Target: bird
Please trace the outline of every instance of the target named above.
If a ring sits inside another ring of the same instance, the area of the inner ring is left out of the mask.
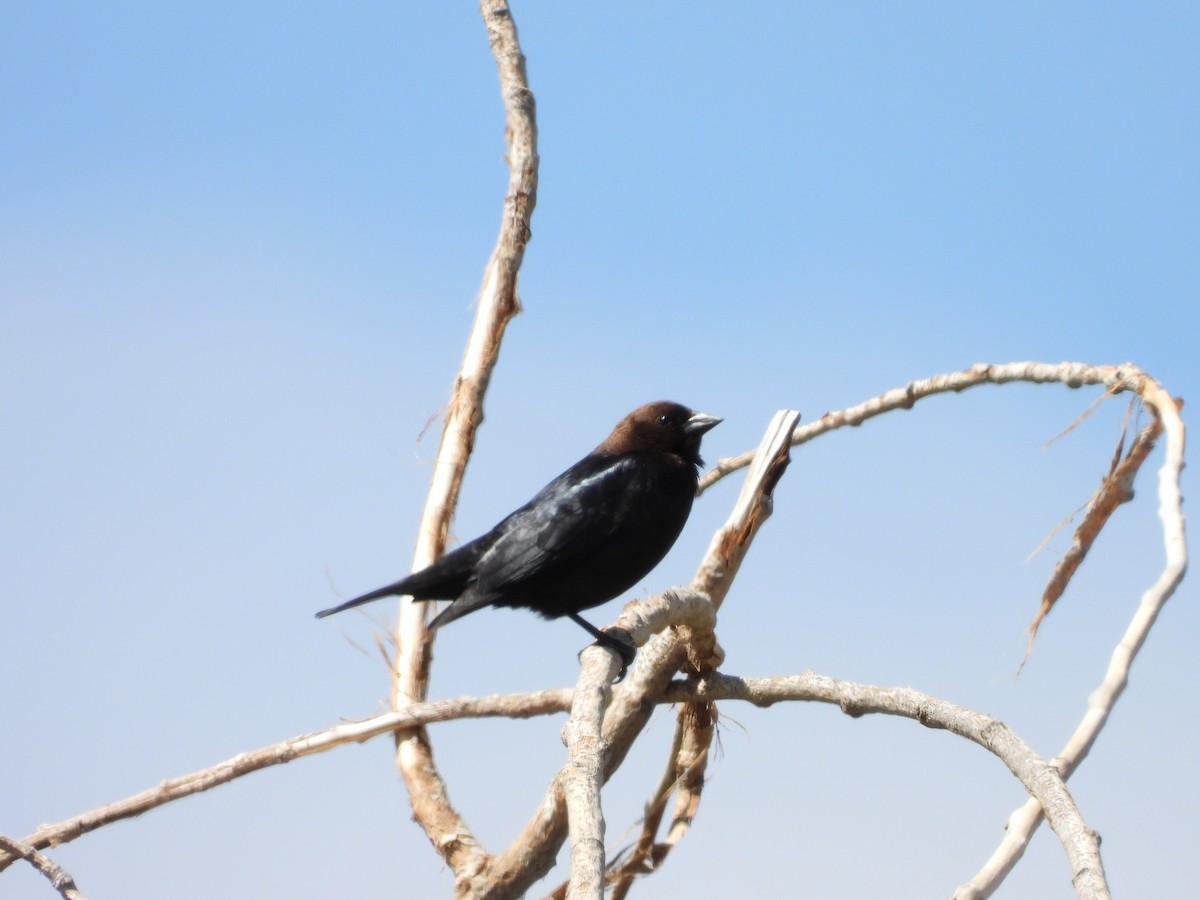
[[[525,607],[548,619],[569,617],[601,643],[618,651],[627,667],[636,651],[632,645],[584,620],[578,612],[600,605],[626,591],[651,572],[673,546],[688,519],[697,490],[701,437],[724,420],[666,400],[643,405],[623,418],[604,441],[486,533],[440,557],[429,566],[395,582],[316,613],[318,619],[391,595],[409,596],[418,601],[451,600],[428,624],[430,631],[485,607]]]

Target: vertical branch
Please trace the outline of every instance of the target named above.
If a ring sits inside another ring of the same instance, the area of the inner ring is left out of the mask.
[[[771,514],[773,507],[773,490],[790,462],[789,449],[801,415],[794,410],[780,410],[771,420],[760,444],[752,455],[751,466],[734,507],[726,523],[714,536],[707,554],[693,579],[691,588],[709,595],[715,607],[720,607],[757,531]]]
[[[568,828],[571,846],[571,878],[566,896],[572,900],[600,900],[603,896],[605,855],[604,842],[605,825],[600,794],[604,778],[605,742],[601,733],[604,713],[611,698],[611,682],[617,671],[618,660],[612,650],[593,645],[586,648],[581,655],[581,671],[574,695],[570,717],[562,732],[568,749],[568,762],[560,774],[568,815]]]
[[[605,780],[619,767],[647,720],[654,701],[679,669],[692,673],[712,670],[724,657],[715,637],[715,608],[728,591],[753,538],[771,511],[771,494],[790,458],[788,451],[800,413],[786,410],[776,413],[768,427],[729,519],[715,535],[688,592],[670,591],[675,628],[657,633],[640,651],[625,682],[615,691],[604,720],[603,737],[606,741]],[[566,830],[563,782],[559,776],[552,784],[537,814],[510,848],[497,858],[490,888],[503,897],[516,896],[551,867]],[[673,837],[678,840],[695,810],[707,755],[703,751],[712,735],[713,710],[705,703],[702,711],[689,710],[688,726],[698,730],[685,741],[677,734],[682,752],[668,767],[675,775],[662,781],[668,792],[677,782],[684,793],[677,801]],[[633,876],[644,871],[654,846],[651,833],[618,868],[615,891],[625,893]],[[702,597],[706,615],[687,618],[684,603],[694,603]],[[634,615],[639,604],[628,604],[619,621]],[[661,810],[653,817],[656,824],[661,820]]]
[[[486,268],[478,300],[475,320],[452,391],[414,556],[414,570],[425,567],[442,554],[464,474],[483,415],[483,400],[507,324],[520,310],[516,278],[531,234],[529,223],[536,201],[538,162],[534,97],[526,81],[525,62],[510,12],[504,0],[481,0],[480,7],[497,67],[505,110],[510,176],[498,240]],[[445,785],[434,765],[427,733],[421,729],[397,733],[396,763],[407,785],[416,820],[456,873],[482,866],[484,855],[464,821],[448,801]],[[401,601],[396,635],[397,654],[393,675],[392,704],[395,709],[423,700],[427,693],[430,645],[427,636],[427,605]]]
[[[715,703],[708,701],[687,701],[680,708],[666,775],[646,804],[647,811],[640,836],[627,857],[610,872],[614,898],[626,897],[636,876],[655,870],[689,830],[698,808],[718,713]],[[789,450],[801,414],[792,410],[777,411],[753,455],[740,494],[724,526],[717,531],[690,587],[711,597],[715,609],[720,606],[728,592],[753,539],[773,510],[773,490],[790,462]],[[687,661],[683,669],[691,678],[705,678],[724,660],[713,633],[689,639]],[[666,838],[657,840],[662,817],[671,794],[675,792],[675,812]]]
[[[714,626],[714,611],[708,596],[685,589],[671,588],[660,597],[628,603],[615,624],[628,632],[640,649],[625,681],[614,692],[605,716],[601,735],[604,742],[603,775],[605,782],[622,763],[631,746],[648,721],[660,697],[685,657],[683,642],[675,636],[678,629],[710,634]],[[469,896],[496,900],[523,897],[531,885],[551,870],[568,829],[565,790],[561,773],[553,779],[537,810],[515,841],[495,858],[485,877],[479,879]]]

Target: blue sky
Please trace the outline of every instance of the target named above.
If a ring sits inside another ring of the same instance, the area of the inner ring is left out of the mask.
[[[6,702],[0,832],[15,836],[266,743],[382,709],[389,685],[370,633],[395,607],[315,623],[312,612],[406,572],[437,438],[420,434],[447,398],[505,191],[503,115],[484,29],[473,4],[110,4],[104,9],[48,1],[0,11],[0,429],[0,588],[10,600],[0,650]],[[615,4],[589,9],[520,2],[514,8],[540,113],[541,189],[520,287],[525,311],[510,327],[455,525],[459,539],[479,534],[599,441],[629,408],[665,396],[726,417],[705,442],[709,461],[752,447],[776,408],[798,408],[808,421],[911,380],[989,360],[1136,362],[1185,399],[1197,398],[1200,15],[1192,4]],[[1126,405],[1115,400],[1047,450],[1096,394],[1016,385],[942,398],[800,448],[718,624],[731,674],[819,673],[915,687],[1002,717],[1039,751],[1052,756],[1074,728],[1140,595],[1162,565],[1154,492],[1158,451],[1042,633],[1026,672],[1015,680],[1027,623],[1070,528],[1027,563],[1042,538],[1089,497],[1108,463]],[[726,705],[723,737],[694,830],[643,890],[648,895],[946,896],[988,857],[1022,792],[993,757],[944,733],[800,706],[765,711]],[[385,740],[275,769],[83,838],[54,852],[91,896],[350,896],[443,896],[452,881],[410,818]],[[1196,833],[1190,700],[1198,683],[1196,590],[1186,581],[1149,640],[1108,729],[1070,786],[1087,820],[1102,833],[1108,874],[1117,895],[1182,896]],[[455,799],[490,850],[505,847],[564,758],[558,721],[441,725],[432,738]],[[570,685],[583,637],[575,625],[489,610],[440,635],[434,697]],[[609,843],[617,848],[662,769],[674,716],[664,709],[606,794]],[[735,478],[703,496],[681,541],[638,593],[686,581],[738,492]],[[1045,829],[999,896],[1072,897],[1058,841]],[[2,897],[49,894],[31,871],[0,874]]]

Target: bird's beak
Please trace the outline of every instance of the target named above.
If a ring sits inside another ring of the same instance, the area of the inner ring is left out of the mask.
[[[684,432],[689,435],[700,436],[710,430],[723,421],[723,419],[719,417],[700,412],[695,412],[688,419],[684,425]]]

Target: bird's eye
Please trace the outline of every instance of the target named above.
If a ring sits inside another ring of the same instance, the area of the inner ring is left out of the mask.
[[[662,414],[658,420],[658,424],[664,427],[669,427],[673,424],[673,420],[669,414]]]

